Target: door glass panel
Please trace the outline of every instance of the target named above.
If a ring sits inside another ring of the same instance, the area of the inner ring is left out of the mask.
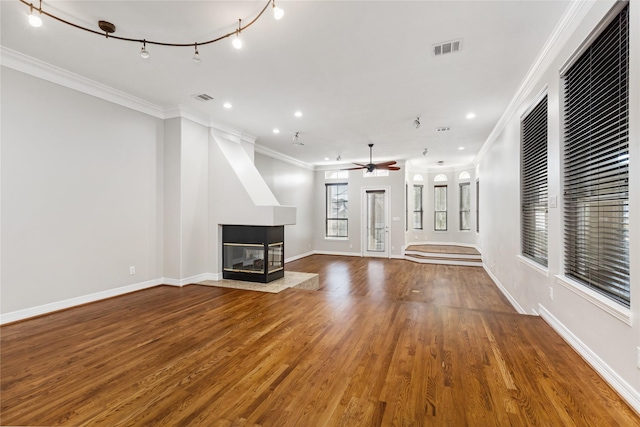
[[[385,252],[385,238],[386,240],[385,226],[386,222],[385,215],[385,190],[381,190],[377,191],[366,191],[367,209],[367,250],[373,252]]]

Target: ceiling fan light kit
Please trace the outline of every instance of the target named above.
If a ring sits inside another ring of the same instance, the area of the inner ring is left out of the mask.
[[[116,27],[113,23],[99,19],[98,26],[100,31],[71,22],[44,10],[42,0],[39,0],[38,8],[26,0],[18,0],[22,3],[29,7],[28,20],[31,26],[39,27],[43,24],[40,15],[44,15],[71,27],[94,34],[123,41],[138,43],[142,44],[140,55],[143,59],[148,59],[150,55],[146,48],[146,44],[170,47],[193,47],[195,52],[192,58],[194,62],[199,63],[201,60],[198,50],[198,46],[210,44],[232,37],[232,45],[237,49],[242,48],[242,41],[240,37],[240,33],[255,23],[263,14],[270,5],[272,6],[275,20],[280,20],[284,15],[284,10],[276,5],[274,0],[268,0],[266,4],[255,17],[247,24],[243,26],[240,18],[238,21],[238,28],[231,32],[210,40],[201,42],[187,43],[174,43],[148,40],[117,36],[112,34],[116,32]],[[34,10],[38,12],[38,14],[34,14]]]
[[[358,167],[342,169],[343,170],[355,170],[366,169],[370,173],[377,169],[385,170],[389,170],[393,171],[400,170],[400,167],[394,165],[398,162],[394,161],[390,161],[378,163],[373,163],[372,158],[372,148],[374,144],[368,144],[370,151],[370,160],[369,164],[352,163]]]

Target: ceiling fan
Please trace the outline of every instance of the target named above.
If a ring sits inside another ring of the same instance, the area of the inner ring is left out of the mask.
[[[359,167],[348,168],[342,170],[351,170],[366,169],[370,173],[376,169],[393,170],[400,170],[400,167],[394,165],[398,162],[394,161],[390,161],[378,163],[372,163],[372,148],[374,144],[368,144],[370,151],[370,163],[368,164],[353,163]]]

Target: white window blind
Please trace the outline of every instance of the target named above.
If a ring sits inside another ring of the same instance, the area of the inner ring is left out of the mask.
[[[548,199],[547,158],[547,95],[523,118],[521,123],[522,149],[521,203],[522,207],[521,218],[521,245],[522,255],[546,267],[548,263],[547,245],[548,239],[548,208],[547,203]]]
[[[565,194],[565,274],[627,307],[630,303],[629,251],[629,205],[628,182],[629,152],[628,132],[629,82],[628,69],[629,51],[628,4],[601,32],[564,74],[565,98],[564,190]]]
[[[435,185],[434,188],[434,217],[435,221],[434,228],[435,231],[447,231],[447,185]]]

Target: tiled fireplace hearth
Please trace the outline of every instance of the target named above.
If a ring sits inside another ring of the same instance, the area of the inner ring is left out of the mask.
[[[284,277],[284,226],[257,226],[235,225],[223,225],[223,278],[228,279],[266,283]]]

